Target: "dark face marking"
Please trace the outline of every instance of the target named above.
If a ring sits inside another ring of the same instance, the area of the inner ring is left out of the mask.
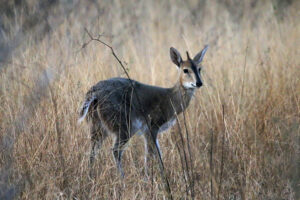
[[[200,77],[200,72],[201,68],[198,69],[197,65],[196,64],[193,60],[189,59],[190,64],[191,68],[194,73],[196,81],[196,85],[199,89],[203,84]]]

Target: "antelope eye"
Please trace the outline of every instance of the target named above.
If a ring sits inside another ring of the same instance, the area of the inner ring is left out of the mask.
[[[188,69],[184,69],[183,71],[184,73],[188,73],[190,71]]]

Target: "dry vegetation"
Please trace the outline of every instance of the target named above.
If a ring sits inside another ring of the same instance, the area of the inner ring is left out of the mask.
[[[39,28],[29,23],[27,17],[38,11],[37,1],[29,0],[14,9],[14,4],[9,5],[11,11],[2,16],[0,25],[4,28],[0,34],[3,41],[18,41],[16,46],[6,54],[0,66],[0,167],[0,198],[37,199],[162,199],[167,195],[158,170],[154,167],[152,180],[146,181],[143,175],[143,157],[144,149],[142,137],[133,137],[124,155],[125,180],[120,180],[111,153],[111,140],[106,141],[96,162],[96,178],[90,180],[88,164],[90,141],[88,123],[77,125],[78,112],[86,91],[99,80],[125,75],[109,50],[98,42],[91,42],[87,47],[81,47],[89,38],[84,30],[85,26],[94,35],[102,34],[101,39],[112,45],[118,55],[125,63],[132,78],[150,84],[169,87],[176,81],[177,72],[169,57],[169,46],[175,46],[183,54],[187,50],[194,55],[206,44],[211,45],[204,61],[203,77],[205,86],[198,91],[184,118],[180,116],[179,125],[160,136],[160,140],[166,172],[174,199],[300,199],[299,191],[300,167],[299,161],[300,125],[300,61],[299,48],[300,28],[299,1],[239,1],[233,0],[219,1],[215,0],[163,1],[73,1],[71,9],[66,0],[51,6],[47,20],[47,30],[41,33]],[[68,11],[66,17],[57,21],[66,6]]]

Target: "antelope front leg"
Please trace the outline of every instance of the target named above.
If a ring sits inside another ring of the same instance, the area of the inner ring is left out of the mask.
[[[152,132],[153,136],[152,137],[150,132],[148,132],[144,134],[145,140],[145,162],[144,160],[145,168],[145,174],[148,179],[149,175],[149,167],[151,167],[149,164],[150,162],[152,166],[154,163],[153,161],[155,157],[159,159],[158,156],[161,156],[161,153],[159,144],[157,139],[157,135],[156,132]],[[155,154],[157,153],[157,150],[159,155]]]

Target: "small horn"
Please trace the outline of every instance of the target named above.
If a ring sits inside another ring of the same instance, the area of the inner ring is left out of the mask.
[[[186,51],[188,61],[189,60],[191,60],[190,56],[189,55],[188,51]]]

